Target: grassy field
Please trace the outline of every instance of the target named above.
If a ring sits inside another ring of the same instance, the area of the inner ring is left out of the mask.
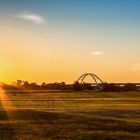
[[[21,140],[46,140],[60,139],[70,140],[68,139],[77,140],[136,140],[140,140],[140,92],[120,92],[116,93],[106,92],[78,92],[76,93],[8,93],[3,95],[3,98],[1,98],[0,107],[0,139]]]

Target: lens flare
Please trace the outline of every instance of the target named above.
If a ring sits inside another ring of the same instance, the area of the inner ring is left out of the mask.
[[[7,95],[6,94],[5,89],[4,91],[3,86],[4,85],[0,84],[0,104],[1,102],[0,108],[4,110],[14,109],[14,107],[11,102]]]

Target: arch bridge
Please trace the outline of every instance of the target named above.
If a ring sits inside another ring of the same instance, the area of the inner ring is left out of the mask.
[[[80,76],[77,80],[78,83],[83,84],[84,80],[87,76],[91,76],[93,80],[93,83],[91,83],[95,86],[99,87],[99,88],[103,87],[103,83],[104,83],[98,76],[92,73],[84,73],[84,74]]]

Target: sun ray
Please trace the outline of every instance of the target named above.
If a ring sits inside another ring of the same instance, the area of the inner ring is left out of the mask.
[[[1,104],[3,109],[6,110],[12,108],[13,108],[12,103],[11,104],[10,100],[6,94],[5,90],[2,88],[2,83],[0,86],[0,98]]]

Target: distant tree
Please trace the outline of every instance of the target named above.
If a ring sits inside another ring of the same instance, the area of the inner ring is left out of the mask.
[[[16,82],[17,86],[21,86],[23,83],[23,81],[21,80],[17,80]]]
[[[128,83],[123,87],[124,91],[137,91],[138,89],[136,85],[132,83]]]
[[[19,88],[13,85],[5,84],[3,84],[2,87],[3,89],[10,90],[15,90],[19,89]]]
[[[92,90],[93,88],[90,83],[85,83],[85,81],[82,85],[83,89]]]
[[[34,83],[30,83],[30,89],[38,89],[39,87],[36,82],[32,82]]]
[[[65,82],[61,82],[60,85],[60,89],[62,90],[66,89],[66,86]]]
[[[27,81],[23,81],[23,87],[24,89],[28,89],[30,86],[29,82]]]
[[[73,85],[73,89],[77,91],[79,91],[83,89],[82,84],[81,84],[77,81],[75,81]]]
[[[103,91],[111,91],[109,92],[113,91],[111,92],[115,91],[113,92],[117,91],[116,92],[120,91],[120,87],[115,85],[116,84],[112,83],[107,84],[109,83],[104,83],[103,86]]]
[[[47,89],[46,83],[44,81],[40,86],[41,89]]]
[[[10,84],[14,87],[19,89],[22,88],[23,82],[22,80],[17,80],[11,83],[13,84]]]
[[[44,81],[41,85],[41,86],[45,86],[46,84]]]

